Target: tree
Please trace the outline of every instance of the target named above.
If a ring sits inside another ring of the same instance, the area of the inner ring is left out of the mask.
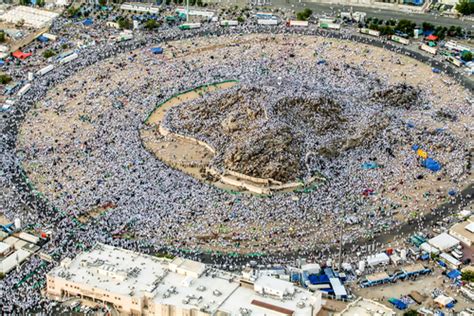
[[[6,38],[5,33],[4,31],[0,31],[0,41],[1,43],[5,42]]]
[[[132,28],[132,24],[131,20],[127,18],[122,17],[120,18],[119,18],[117,22],[120,28],[123,29],[130,29]]]
[[[308,8],[307,8],[302,11],[303,12],[298,12],[297,15],[297,20],[303,21],[307,21],[312,14],[312,10]]]
[[[171,4],[171,0],[165,0],[165,3],[167,6]]]
[[[106,6],[107,4],[107,0],[99,0],[98,3],[100,6]]]
[[[412,21],[404,19],[401,19],[396,26],[395,29],[403,33],[408,34],[413,34],[413,32],[416,27],[416,23],[413,23]]]
[[[466,61],[467,62],[472,61],[473,56],[471,52],[469,51],[464,51],[461,56],[462,60]]]
[[[405,316],[416,316],[420,314],[417,311],[413,310],[409,310],[407,311],[402,315]]]
[[[244,23],[245,20],[243,16],[239,16],[237,19],[238,22],[240,23]]]
[[[461,275],[461,280],[467,282],[474,282],[474,271],[463,271]]]
[[[48,58],[52,57],[53,56],[57,54],[52,50],[48,49],[50,50],[46,50],[43,54],[43,57],[47,59]]]
[[[9,76],[5,74],[0,74],[0,84],[7,84],[12,81],[12,78]]]
[[[458,4],[457,4],[455,8],[460,14],[465,15],[470,15],[474,13],[474,2],[473,2],[470,0],[460,0]]]
[[[435,26],[432,24],[427,22],[423,22],[422,25],[423,32],[424,31],[430,31],[435,29]]]
[[[148,19],[144,24],[144,28],[148,30],[152,30],[158,27],[159,25],[157,21],[153,19]]]
[[[40,7],[44,7],[45,3],[45,0],[37,0],[36,3],[36,5]]]

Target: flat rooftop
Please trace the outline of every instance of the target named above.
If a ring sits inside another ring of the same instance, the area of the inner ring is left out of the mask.
[[[280,299],[266,295],[261,295],[250,288],[239,286],[240,277],[234,274],[220,270],[212,269],[201,263],[183,258],[177,258],[173,260],[158,258],[102,244],[98,244],[88,252],[84,252],[76,256],[73,260],[69,259],[62,260],[61,265],[48,272],[48,276],[62,278],[70,282],[100,289],[125,296],[143,297],[146,293],[157,304],[177,306],[181,308],[205,310],[212,314],[218,311],[237,311],[242,308],[247,308],[258,314],[270,314],[273,309],[291,310],[295,311],[295,315],[309,315],[315,300],[314,294],[303,289],[295,290],[293,294]]]
[[[372,275],[367,275],[366,278],[369,282],[375,282],[381,280],[390,278],[390,276],[385,272],[379,272],[381,273],[370,274]]]
[[[454,225],[450,228],[450,232],[453,233],[457,234],[468,240],[472,243],[474,243],[474,216],[468,220]]]
[[[424,270],[426,268],[421,264],[419,263],[411,265],[402,267],[401,270],[406,273],[412,273]]]

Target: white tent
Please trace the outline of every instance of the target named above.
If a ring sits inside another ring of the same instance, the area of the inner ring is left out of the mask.
[[[429,240],[428,239],[428,243],[434,247],[438,248],[439,250],[444,251],[451,249],[460,244],[460,241],[447,233],[443,233],[439,235],[434,237]]]
[[[390,259],[387,254],[383,253],[378,253],[378,254],[371,256],[369,256],[367,257],[367,261],[368,265],[373,266],[379,265],[382,264],[387,265],[390,261]]]

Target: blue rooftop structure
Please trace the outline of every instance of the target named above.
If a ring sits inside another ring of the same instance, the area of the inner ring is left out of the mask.
[[[454,279],[458,278],[461,274],[462,273],[458,270],[457,269],[453,270],[447,273],[447,275],[450,279]]]
[[[163,48],[159,47],[154,47],[150,49],[153,54],[162,54],[163,52]]]
[[[88,19],[83,20],[82,24],[86,26],[89,26],[93,24],[93,20],[90,18],[86,18]]]
[[[49,41],[50,40],[46,37],[42,35],[41,35],[38,37],[37,38],[40,42],[45,43]]]
[[[308,276],[308,280],[309,280],[311,284],[315,285],[319,284],[330,283],[329,278],[327,275],[317,275],[313,274]]]

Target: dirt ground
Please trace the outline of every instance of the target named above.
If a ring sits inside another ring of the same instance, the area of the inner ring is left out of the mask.
[[[388,298],[399,298],[407,295],[412,291],[417,291],[426,297],[425,301],[420,305],[415,303],[409,306],[409,309],[417,309],[423,306],[434,310],[436,307],[431,296],[432,291],[436,288],[441,290],[448,296],[455,298],[458,302],[452,310],[443,309],[443,312],[454,311],[461,311],[468,307],[472,307],[472,302],[470,302],[465,298],[457,293],[457,287],[452,286],[451,282],[446,276],[442,275],[438,268],[434,268],[434,273],[428,276],[419,277],[416,281],[399,281],[393,284],[389,284],[367,288],[361,288],[356,286],[351,290],[358,296],[360,296],[377,301],[395,310],[398,315],[403,315],[403,311],[396,310],[392,304],[388,302]]]

